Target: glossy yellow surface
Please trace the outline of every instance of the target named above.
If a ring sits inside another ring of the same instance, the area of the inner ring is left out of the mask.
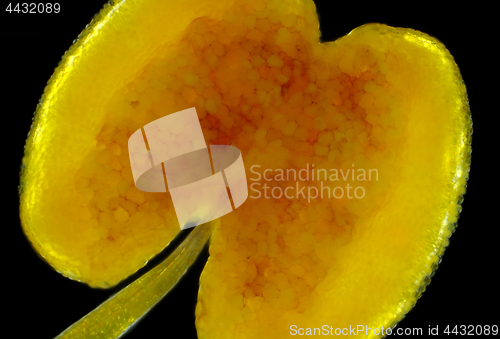
[[[118,338],[129,330],[175,286],[182,275],[193,263],[207,242],[218,222],[214,221],[199,226],[189,234],[179,247],[164,261],[118,292],[85,316],[62,332],[56,339],[75,339],[92,338],[97,339]]]
[[[253,199],[221,219],[214,233],[209,260],[202,275],[196,323],[200,338],[280,338],[289,334],[291,324],[310,329],[327,324],[340,328],[361,325],[378,328],[394,325],[414,304],[436,266],[456,222],[469,168],[471,124],[465,88],[454,60],[439,41],[415,30],[372,24],[362,26],[335,42],[319,44],[318,19],[312,1],[124,1],[105,8],[68,52],[47,86],[27,144],[22,180],[21,215],[24,230],[37,251],[60,273],[93,286],[110,287],[131,274],[169,243],[179,229],[169,195],[139,192],[134,186],[127,153],[127,139],[136,129],[162,116],[195,106],[208,144],[231,144],[241,149],[249,180],[255,177],[250,166],[259,165],[261,169],[301,169],[314,164],[315,169],[376,170],[376,180],[315,181],[299,182],[302,187],[362,186],[366,193],[362,199],[337,198]],[[296,182],[260,179],[272,187],[295,187]]]

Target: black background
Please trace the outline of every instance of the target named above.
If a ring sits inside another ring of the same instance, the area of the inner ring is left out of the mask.
[[[357,2],[341,5],[331,1],[316,1],[324,41],[334,40],[360,25],[369,22],[380,22],[395,26],[413,28],[435,36],[447,46],[459,66],[467,88],[474,124],[472,164],[468,188],[457,230],[454,234],[439,269],[416,306],[398,326],[424,328],[439,325],[441,333],[446,325],[499,325],[497,265],[498,219],[494,218],[496,207],[498,143],[496,139],[498,127],[498,79],[495,31],[493,9],[474,2],[452,8],[413,2],[411,6],[385,7],[376,1],[368,5]],[[2,114],[2,176],[6,179],[2,187],[2,282],[3,334],[13,331],[8,337],[23,338],[52,338],[93,309],[124,285],[111,290],[94,290],[84,285],[62,277],[41,260],[30,246],[21,229],[18,214],[19,203],[17,195],[18,175],[25,141],[37,103],[47,82],[62,56],[80,32],[105,3],[105,1],[63,1],[60,14],[21,14],[4,12],[8,2],[2,0],[0,10],[0,59],[1,71],[0,110]],[[196,338],[194,315],[199,275],[209,254],[206,250],[176,288],[124,338]]]

